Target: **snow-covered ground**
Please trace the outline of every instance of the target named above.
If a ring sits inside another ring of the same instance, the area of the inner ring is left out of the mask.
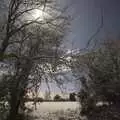
[[[35,117],[36,119],[34,120],[78,120],[77,117],[78,119],[79,109],[79,103],[77,102],[45,102],[41,103],[37,103],[37,108],[35,111],[35,105],[34,107],[33,103],[27,103],[26,106],[33,109],[33,111],[29,114]]]

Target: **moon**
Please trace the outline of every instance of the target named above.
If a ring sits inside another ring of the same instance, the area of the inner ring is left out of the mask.
[[[32,15],[33,19],[44,20],[46,18],[48,18],[48,14],[45,12],[41,10],[37,9],[35,9],[32,13]]]

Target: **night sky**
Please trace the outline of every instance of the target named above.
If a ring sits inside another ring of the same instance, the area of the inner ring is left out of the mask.
[[[66,47],[69,49],[73,48],[76,49],[78,48],[81,49],[87,46],[86,45],[86,44],[91,36],[96,32],[101,23],[101,13],[103,16],[103,21],[104,23],[102,28],[95,38],[96,39],[101,41],[107,39],[113,39],[120,38],[120,0],[59,0],[60,2],[63,6],[67,5],[69,6],[68,13],[70,16],[71,14],[74,19],[72,22],[71,28],[71,32],[69,33],[68,34],[65,41],[66,41]],[[66,85],[68,91],[72,91],[75,86],[73,83],[71,84]],[[55,90],[58,90],[54,87],[51,87]],[[102,9],[102,13],[101,11]]]
[[[67,34],[67,36],[65,39],[66,47],[71,50],[72,46],[75,48],[80,48],[80,49],[85,47],[87,42],[90,37],[94,34],[101,23],[101,9],[103,10],[103,14],[104,22],[103,28],[101,30],[97,35],[95,39],[102,40],[110,38],[120,38],[120,0],[58,0],[62,7],[68,5],[69,7],[68,11],[66,12],[74,18],[71,24],[70,30],[71,32]],[[74,83],[66,85],[68,91],[72,91],[74,87]],[[61,90],[57,90],[59,89],[54,86],[56,85],[52,85],[51,87],[53,92],[57,91],[57,92]],[[43,85],[42,88],[43,91],[45,91],[45,85]],[[0,4],[1,2],[3,0],[0,0]]]
[[[69,33],[67,38],[66,39],[70,42],[67,42],[67,47],[71,49],[71,44],[73,40],[74,46],[73,44],[74,48],[84,48],[89,38],[94,34],[101,23],[101,13],[103,13],[104,23],[103,27],[95,39],[102,40],[110,38],[116,38],[120,37],[120,0],[66,0],[65,4],[70,5],[69,11],[68,9],[68,14],[71,14],[74,18],[73,22],[72,20],[71,32]],[[104,12],[101,12],[101,8],[102,10]]]

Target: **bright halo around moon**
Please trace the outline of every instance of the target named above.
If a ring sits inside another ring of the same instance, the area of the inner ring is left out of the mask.
[[[44,20],[46,18],[48,18],[48,14],[41,10],[37,9],[35,9],[32,13],[32,15],[33,19]]]

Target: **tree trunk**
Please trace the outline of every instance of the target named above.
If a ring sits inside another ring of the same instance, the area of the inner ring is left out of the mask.
[[[14,85],[12,86],[10,91],[11,95],[10,108],[8,119],[9,120],[17,120],[17,115],[18,117],[20,105],[22,101],[25,94],[25,89],[27,85],[27,81],[29,73],[29,70],[30,72],[32,66],[30,65],[33,65],[28,63],[30,62],[26,62],[26,63],[22,69],[21,73],[17,73],[19,74],[14,78],[13,77],[13,82],[10,84]]]
[[[10,112],[9,115],[8,120],[17,120],[17,115],[18,117],[20,105],[22,101],[21,100],[23,99],[24,95],[24,90],[22,90],[20,91],[22,92],[18,91],[13,92],[13,94],[11,96],[10,108]]]
[[[17,93],[13,94],[11,97],[10,108],[10,112],[8,118],[8,120],[17,120],[18,111],[20,103],[20,102],[17,97]]]

